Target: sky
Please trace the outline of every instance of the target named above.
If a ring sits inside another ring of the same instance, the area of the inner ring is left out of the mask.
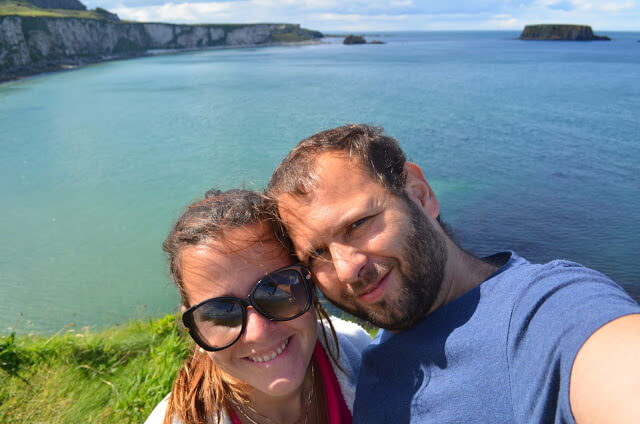
[[[437,0],[212,0],[81,0],[89,8],[101,7],[116,13],[123,19],[142,21],[185,23],[236,23],[275,22],[298,23],[307,28],[328,32],[353,31],[469,30],[521,30],[526,24],[547,23],[567,23],[591,25],[595,33],[599,31],[640,31],[640,0]]]

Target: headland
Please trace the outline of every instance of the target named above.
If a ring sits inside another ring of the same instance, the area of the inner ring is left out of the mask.
[[[202,24],[194,25],[121,21],[117,15],[100,8],[89,10],[77,0],[0,0],[0,82],[34,74],[81,66],[89,63],[147,55],[157,51],[172,52],[184,50],[307,42],[323,38],[323,33],[302,28],[298,24],[278,23],[232,24]]]

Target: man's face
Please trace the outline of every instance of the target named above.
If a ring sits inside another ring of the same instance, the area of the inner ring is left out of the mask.
[[[405,329],[413,325],[428,313],[441,288],[447,256],[444,239],[436,229],[422,207],[409,195],[399,196],[393,195],[359,166],[357,162],[339,154],[325,153],[318,157],[315,170],[317,177],[313,191],[308,197],[300,198],[285,194],[278,199],[280,213],[293,241],[299,258],[310,267],[322,292],[332,303],[351,314],[367,320],[380,327],[396,331]]]

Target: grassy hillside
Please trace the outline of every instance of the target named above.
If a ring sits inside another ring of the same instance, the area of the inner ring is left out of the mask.
[[[50,337],[34,336],[0,336],[0,423],[142,423],[155,406],[169,391],[178,369],[191,352],[191,340],[177,328],[175,315],[167,315],[161,319],[138,321],[96,332],[68,330]],[[369,332],[373,335],[377,329],[369,327]]]
[[[15,16],[42,17],[69,17],[95,19],[102,20],[106,19],[104,15],[99,12],[99,10],[89,10],[85,11],[75,10],[51,9],[41,9],[27,2],[18,0],[0,0],[0,16],[4,16],[8,15]]]
[[[139,321],[98,332],[76,332],[72,330],[48,338],[35,336],[0,336],[0,422],[5,423],[98,423],[126,423],[143,422],[156,404],[169,392],[172,382],[184,358],[188,357],[190,342],[178,331],[173,314],[157,320]]]

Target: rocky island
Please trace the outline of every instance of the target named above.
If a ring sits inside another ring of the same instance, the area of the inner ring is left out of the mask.
[[[0,82],[28,75],[82,65],[93,62],[144,55],[157,51],[210,48],[214,47],[260,45],[291,42],[303,42],[323,38],[323,33],[302,28],[296,24],[209,24],[195,25],[155,23],[123,22],[114,14],[102,9],[89,10],[77,0],[0,0]]]
[[[522,40],[545,40],[582,41],[598,41],[603,40],[608,41],[611,39],[606,36],[598,36],[594,34],[592,28],[586,25],[547,24],[542,24],[538,25],[526,25],[519,38]]]
[[[360,44],[365,44],[366,42],[365,38],[363,36],[357,35],[348,35],[343,39],[343,44],[347,45]]]
[[[343,44],[347,45],[362,44],[367,44],[367,42],[363,35],[348,35],[343,39]],[[385,44],[385,42],[378,40],[373,40],[368,44]]]

